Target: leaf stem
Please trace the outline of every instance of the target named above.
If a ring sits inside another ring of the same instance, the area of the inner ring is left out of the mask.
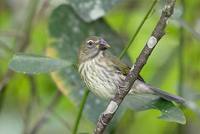
[[[181,24],[179,30],[180,34],[179,39],[178,59],[179,72],[179,76],[178,89],[178,93],[181,97],[183,94],[182,92],[183,86],[184,77],[183,79],[184,76],[184,57],[183,53],[184,47],[184,41],[185,43],[184,38],[184,29],[182,25]],[[182,20],[184,19],[185,11],[185,0],[181,0],[182,12],[181,18]]]
[[[148,17],[152,11],[157,2],[157,0],[154,0],[154,1],[151,6],[150,8],[144,17],[142,21],[133,35],[128,45],[124,48],[119,57],[121,59],[125,54],[135,39],[141,29]]]
[[[178,66],[179,70],[178,87],[177,91],[178,95],[183,96],[183,91],[184,75],[184,56],[183,51],[184,53],[184,47],[185,41],[184,36],[185,34],[183,25],[180,24],[179,33],[179,39],[178,54]],[[180,0],[180,4],[182,7],[182,13],[180,17],[180,19],[184,20],[185,12],[185,0]],[[178,125],[177,130],[178,128],[178,133],[180,134],[184,132],[184,129],[182,125]]]
[[[76,119],[72,134],[76,134],[77,132],[80,121],[84,107],[85,105],[90,91],[87,89],[85,89],[84,94],[82,98],[79,111]]]

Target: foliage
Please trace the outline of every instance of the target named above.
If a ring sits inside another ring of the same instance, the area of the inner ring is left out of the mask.
[[[19,55],[14,55],[9,65],[10,67],[10,69],[15,70],[17,72],[25,73],[29,74],[46,73],[52,72],[60,69],[65,67],[66,68],[71,65],[71,66],[73,65],[67,62],[69,61],[66,61],[55,59],[50,58],[46,57],[38,56],[18,54]]]
[[[40,112],[49,101],[56,88],[60,90],[66,99],[62,99],[54,112],[50,112],[50,121],[54,125],[60,125],[65,123],[58,123],[60,118],[70,124],[66,132],[71,132],[70,127],[72,127],[78,113],[79,105],[84,92],[85,87],[80,78],[76,67],[78,50],[81,43],[88,35],[96,35],[101,36],[111,44],[111,50],[114,55],[119,55],[128,42],[128,38],[131,38],[132,34],[139,25],[139,23],[147,11],[147,6],[152,2],[140,1],[135,1],[134,4],[130,1],[110,0],[111,1],[103,0],[69,0],[67,4],[62,4],[54,8],[50,13],[50,17],[41,19],[34,24],[30,42],[25,54],[15,54],[11,57],[12,53],[15,53],[15,42],[13,42],[14,37],[7,38],[0,32],[0,48],[4,48],[0,50],[2,62],[2,70],[0,70],[2,80],[7,68],[8,63],[10,68],[15,71],[29,74],[48,73],[52,72],[51,76],[55,84],[51,80],[48,75],[31,75],[36,79],[35,87],[39,89],[34,94],[34,90],[29,92],[28,89],[32,89],[29,79],[26,75],[15,74],[14,79],[10,81],[6,89],[17,89],[11,91],[5,95],[1,91],[1,104],[8,103],[14,105],[18,100],[20,105],[20,110],[25,111],[25,105],[31,105],[31,101],[39,95],[39,101],[42,97],[42,105],[31,109],[36,112],[36,118],[40,116]],[[159,118],[170,122],[185,123],[185,117],[181,109],[176,105],[168,101],[160,99],[154,96],[146,95],[143,96],[137,95],[133,97],[128,96],[119,110],[108,131],[121,131],[126,129],[125,133],[130,133],[135,132],[140,134],[148,132],[159,133],[169,132],[168,128],[171,127],[170,133],[175,133],[176,127],[175,123],[171,124],[160,120],[155,119],[158,112],[150,109],[160,110],[161,114]],[[169,23],[166,35],[159,43],[162,43],[154,52],[142,73],[147,82],[165,89],[169,92],[176,93],[178,69],[176,61],[179,31],[177,30],[184,20],[180,20],[175,11],[174,19]],[[183,88],[183,96],[189,100],[186,106],[186,118],[193,117],[188,120],[198,117],[199,112],[198,95],[199,90],[196,92],[191,91],[191,89],[198,88],[199,84],[198,74],[199,70],[199,64],[198,60],[199,54],[199,49],[198,40],[193,39],[191,34],[197,34],[190,28],[189,32],[185,34],[186,37],[185,44],[190,42],[190,46],[185,46],[184,52],[188,49],[189,52],[184,54],[183,58],[185,70]],[[85,105],[83,117],[80,123],[79,132],[92,132],[99,115],[105,108],[107,101],[98,98],[90,93]],[[154,25],[157,20],[161,6],[157,5],[157,7],[147,20],[141,31],[123,60],[130,64],[130,59],[135,59],[152,31]],[[5,22],[0,22],[0,28],[7,28],[7,22],[11,21],[9,17],[10,15],[5,7],[5,13],[0,13],[0,17]],[[135,117],[127,117],[127,106],[132,109],[131,112]],[[125,126],[120,125],[121,121],[131,118],[133,118],[132,122],[127,121]],[[191,21],[196,19],[195,15],[191,16],[186,14],[186,19]],[[30,124],[34,124],[35,118],[30,115]],[[143,131],[140,124],[145,124],[147,130]],[[196,5],[200,2],[186,2],[190,5]],[[51,124],[47,123],[43,128],[51,128]],[[52,132],[41,129],[40,133],[47,133]],[[45,31],[47,24],[50,38]],[[14,98],[8,97],[19,91]],[[14,101],[4,101],[4,97]],[[191,8],[188,7],[187,13],[191,12]],[[59,113],[59,117],[55,119],[56,115],[55,113]],[[4,112],[5,106],[0,104]],[[66,133],[64,125],[62,133]],[[22,122],[17,128],[22,128]],[[191,61],[186,57],[193,57]],[[22,81],[21,86],[17,84]],[[32,94],[33,98],[28,99]],[[37,56],[46,54],[47,56]],[[18,113],[14,109],[13,113]],[[134,111],[144,111],[134,113]],[[16,116],[18,121],[20,116]],[[176,9],[179,11],[179,5]],[[187,30],[188,26],[183,28]],[[26,53],[35,53],[30,55]],[[188,112],[189,108],[193,110]],[[36,15],[36,19],[40,18]],[[16,99],[18,95],[20,99]],[[0,82],[0,88],[2,83]],[[4,118],[8,118],[9,115]]]
[[[83,40],[92,33],[92,35],[98,35],[100,34],[110,42],[116,41],[116,43],[114,47],[115,51],[120,50],[121,43],[120,39],[111,29],[111,28],[102,21],[98,21],[93,24],[85,23],[75,15],[70,7],[65,5],[62,5],[54,10],[50,18],[50,22],[49,26],[50,34],[54,37],[59,39],[57,43],[52,45],[59,57],[64,58],[68,61],[75,62],[78,54],[78,49],[82,41]],[[56,76],[67,84],[63,87],[71,86],[63,90],[70,90],[70,93],[74,102],[81,103],[79,98],[83,96],[78,94],[83,90],[83,86],[80,85],[80,79],[76,69],[72,66],[68,68],[64,66],[67,66],[62,62],[46,58],[26,56],[15,56],[12,60],[10,67],[15,69],[15,71],[31,73],[33,74],[41,72],[48,72],[58,70],[64,68],[53,77],[56,82]],[[154,100],[150,95],[148,99],[144,97],[138,96],[130,99],[130,101],[133,101],[136,106],[132,105],[132,108],[137,107],[145,107],[145,109],[154,108],[159,110],[164,114],[159,118],[167,120],[181,123],[185,123],[185,119],[183,113],[171,103],[167,101],[156,99]],[[96,100],[96,97],[91,94],[88,103],[88,108],[85,113],[92,119],[96,121],[100,112],[105,108],[105,103],[101,100]],[[138,101],[138,99],[142,100],[144,101]],[[156,100],[158,102],[152,102]],[[99,30],[102,29],[103,31]],[[111,37],[108,39],[106,38]],[[91,101],[95,100],[97,101]]]

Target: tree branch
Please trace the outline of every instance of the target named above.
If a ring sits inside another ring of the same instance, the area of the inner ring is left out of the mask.
[[[36,100],[37,92],[36,82],[34,77],[30,75],[29,77],[28,75],[28,77],[30,84],[30,92],[28,104],[25,110],[24,123],[24,128],[23,133],[26,134],[28,133],[29,126],[31,121],[31,112],[33,108],[33,106]]]
[[[165,33],[164,31],[167,23],[167,21],[169,18],[173,13],[175,2],[175,0],[166,0],[166,2],[164,8],[163,8],[161,16],[148,41],[137,59],[135,65],[132,66],[132,68],[129,73],[126,77],[125,79],[120,85],[117,90],[118,91],[115,95],[111,100],[105,111],[102,113],[97,123],[96,128],[94,132],[95,134],[99,134],[103,133],[106,127],[113,117],[119,106],[125,97],[128,93],[136,79],[137,79],[139,74],[143,67],[146,63],[150,55],[158,42],[162,37]]]

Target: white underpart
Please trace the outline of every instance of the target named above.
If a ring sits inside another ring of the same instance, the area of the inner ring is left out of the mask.
[[[79,67],[79,71],[83,80],[84,80],[87,85],[92,92],[96,95],[106,99],[110,99],[110,98],[114,97],[114,96],[118,89],[119,84],[121,83],[124,78],[125,80],[125,76],[118,71],[119,70],[113,71],[112,71],[107,68],[106,69],[108,69],[109,74],[105,75],[106,74],[101,72],[105,72],[105,69],[96,64],[97,63],[98,63],[103,66],[106,66],[104,62],[100,62],[103,61],[99,59],[105,58],[101,52],[93,59],[87,61],[83,64],[82,62]],[[131,94],[136,93],[143,93],[149,90],[148,86],[141,81],[140,80],[136,80],[132,88],[129,93]],[[108,77],[110,77],[106,79],[110,81],[103,80],[101,79]],[[82,70],[80,73],[80,69],[82,68]],[[92,70],[96,69],[95,70],[95,71]]]
[[[80,71],[81,75],[82,78],[93,93],[103,98],[109,99],[113,97],[116,92],[117,88],[119,88],[115,85],[119,85],[119,83],[121,80],[119,74],[115,72],[109,71],[113,74],[107,74],[105,77],[105,73],[101,73],[106,71],[104,69],[104,68],[98,66],[96,63],[97,61],[100,65],[105,66],[106,66],[100,59],[104,58],[101,51],[100,54],[91,60],[87,61],[83,64],[80,65],[78,69],[83,68],[81,72]],[[110,77],[107,79],[110,81],[106,81],[102,79],[106,77]],[[95,69],[95,72],[92,70]],[[121,77],[123,77],[122,74]],[[85,72],[85,76],[84,74]],[[98,84],[97,82],[98,80]]]
[[[148,41],[147,44],[147,45],[149,48],[153,48],[157,43],[157,39],[153,36],[151,36]]]

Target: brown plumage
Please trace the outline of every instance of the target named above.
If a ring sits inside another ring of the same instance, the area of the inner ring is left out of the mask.
[[[109,99],[114,96],[114,95],[117,91],[119,85],[129,72],[130,68],[116,57],[109,53],[107,49],[110,47],[106,41],[100,37],[93,36],[88,38],[83,42],[83,43],[80,48],[79,55],[79,66],[78,66],[81,77],[92,92],[98,96],[103,97],[101,98]],[[179,103],[183,103],[184,99],[178,96],[173,95],[158,89],[153,88],[149,85],[145,83],[143,79],[139,75],[139,77],[135,82],[132,88],[129,93],[130,94],[152,94],[157,95],[167,100],[174,101]]]

